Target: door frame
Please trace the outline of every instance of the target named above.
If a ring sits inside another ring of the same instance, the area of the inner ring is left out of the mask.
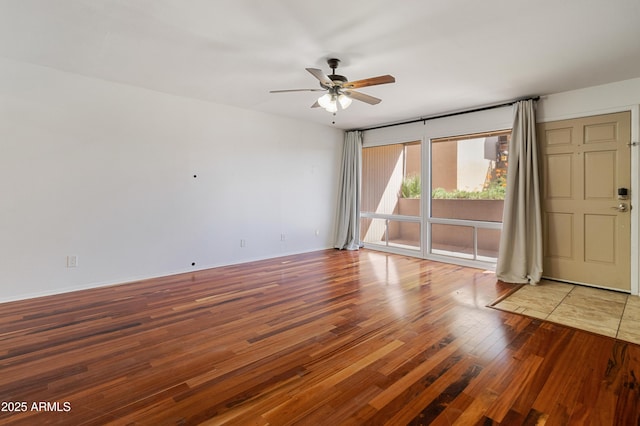
[[[537,122],[541,123],[594,116],[622,112],[631,112],[631,141],[632,145],[630,150],[631,158],[631,199],[631,225],[630,240],[631,248],[630,271],[630,295],[639,295],[640,291],[640,196],[639,192],[640,190],[640,105],[631,105],[629,106],[605,109],[567,115],[546,117],[543,120],[538,117]]]

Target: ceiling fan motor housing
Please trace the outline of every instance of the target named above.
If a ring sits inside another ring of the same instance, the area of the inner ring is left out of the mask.
[[[340,60],[336,58],[331,58],[327,60],[327,62],[333,73],[327,76],[334,83],[338,83],[338,85],[342,85],[348,81],[346,77],[341,75],[336,74],[335,71],[337,68],[339,64]]]

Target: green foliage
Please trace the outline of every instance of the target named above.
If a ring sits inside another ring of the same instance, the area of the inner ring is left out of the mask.
[[[442,188],[437,188],[432,191],[432,199],[466,199],[489,200],[504,200],[506,191],[506,183],[504,178],[500,178],[493,182],[485,189],[481,191],[467,191],[461,190],[447,191]],[[401,185],[400,196],[403,198],[421,198],[421,183],[419,175],[412,175],[404,178]]]
[[[421,198],[421,184],[420,177],[416,175],[412,175],[404,178],[401,185],[401,194],[400,194],[402,198]]]
[[[447,191],[442,188],[437,188],[432,191],[432,199],[466,199],[489,200],[505,200],[506,185],[504,185],[500,182],[493,182],[487,189],[480,191],[467,191],[461,190]]]

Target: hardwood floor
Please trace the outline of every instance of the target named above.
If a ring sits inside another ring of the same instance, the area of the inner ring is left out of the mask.
[[[339,425],[346,424],[519,425],[550,424],[640,425],[640,346],[546,322],[484,307],[510,289],[508,285],[496,281],[494,273],[365,250],[358,252],[328,250],[193,273],[0,305],[0,424],[126,424]]]

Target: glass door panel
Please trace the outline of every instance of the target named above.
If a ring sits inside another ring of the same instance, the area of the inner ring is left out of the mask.
[[[421,250],[421,166],[421,144],[418,140],[413,142],[363,148],[362,164],[361,235],[363,243],[378,246],[415,250]]]

